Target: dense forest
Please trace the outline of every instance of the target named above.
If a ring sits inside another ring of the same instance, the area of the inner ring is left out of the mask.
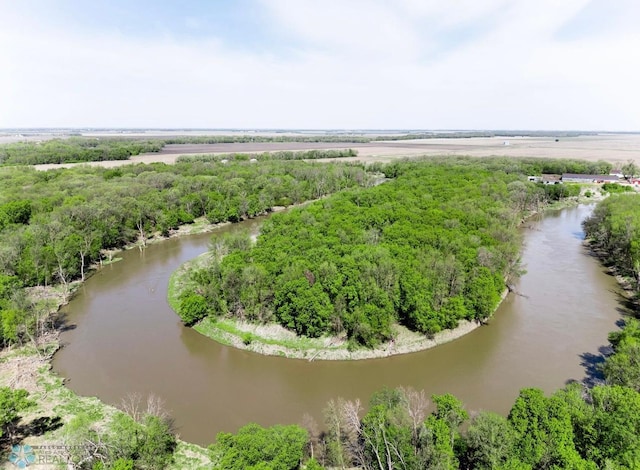
[[[459,158],[390,164],[380,168],[392,181],[373,187],[345,191],[304,207],[271,217],[264,225],[255,245],[240,237],[213,243],[213,262],[190,273],[193,288],[183,291],[178,310],[186,324],[194,323],[204,316],[226,315],[255,322],[276,322],[300,335],[311,337],[345,333],[353,344],[371,347],[393,338],[391,325],[396,322],[427,335],[455,327],[460,319],[483,321],[493,312],[505,287],[505,279],[517,274],[520,243],[517,226],[527,212],[539,209],[546,200],[561,197],[546,187],[526,182],[523,176],[536,162],[521,162],[516,170],[497,159],[481,160]],[[567,194],[577,194],[578,186],[568,186]]]
[[[143,246],[155,235],[168,235],[181,224],[192,223],[196,219],[212,223],[237,221],[270,211],[273,206],[285,206],[320,197],[350,187],[370,184],[371,176],[359,165],[333,164],[314,164],[302,162],[265,161],[258,164],[243,162],[224,164],[204,162],[123,166],[117,169],[85,168],[65,169],[43,172],[27,168],[2,168],[0,174],[0,342],[20,342],[44,328],[40,315],[22,294],[20,287],[60,284],[66,292],[71,281],[84,278],[91,264],[108,258],[108,251],[136,242]]]

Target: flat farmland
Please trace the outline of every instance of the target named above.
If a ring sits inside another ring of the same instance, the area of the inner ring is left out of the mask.
[[[130,164],[160,162],[169,164],[174,163],[179,156],[186,155],[237,153],[255,153],[286,150],[295,151],[318,149],[341,149],[352,148],[358,151],[358,156],[338,159],[342,161],[388,162],[400,158],[412,158],[422,156],[440,156],[445,155],[484,157],[488,156],[558,158],[582,159],[591,161],[604,160],[618,166],[631,160],[640,166],[640,134],[603,134],[575,137],[560,137],[557,141],[552,137],[505,137],[473,138],[446,138],[356,143],[292,142],[201,144],[167,144],[160,152],[139,155],[123,161],[108,161],[85,163],[81,164],[93,166],[113,167]],[[52,164],[36,166],[41,170],[74,166],[79,164]]]

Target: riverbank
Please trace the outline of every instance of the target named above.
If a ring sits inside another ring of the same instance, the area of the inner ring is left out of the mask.
[[[112,419],[123,411],[96,398],[79,396],[65,385],[66,380],[52,371],[52,357],[62,347],[58,336],[65,325],[63,320],[56,317],[61,306],[68,302],[71,295],[83,284],[79,280],[68,286],[68,292],[64,294],[62,286],[28,288],[27,293],[31,301],[39,303],[58,327],[22,346],[13,346],[0,350],[0,387],[26,390],[35,404],[22,414],[21,418],[12,428],[12,436],[3,436],[0,440],[0,456],[9,451],[9,445],[29,445],[34,449],[36,461],[40,469],[59,469],[69,458],[69,446],[76,443],[71,442],[73,433],[77,431],[77,421],[82,419],[82,428],[104,430]],[[186,468],[211,468],[207,449],[178,439],[173,462],[167,469],[180,470]],[[15,469],[14,465],[6,458],[0,465],[1,469]]]
[[[59,469],[69,458],[68,450],[70,445],[76,445],[72,435],[76,431],[80,419],[84,429],[104,430],[116,415],[123,412],[117,408],[106,404],[94,397],[81,397],[65,386],[64,380],[51,371],[51,357],[60,346],[57,331],[42,337],[38,350],[30,345],[5,349],[0,352],[0,386],[27,390],[30,399],[36,404],[23,413],[21,418],[13,428],[13,438],[0,442],[0,452],[8,451],[8,445],[18,444],[31,446],[34,450],[38,469]],[[212,468],[207,449],[193,444],[178,440],[173,463],[167,468],[171,470],[181,470],[187,468]],[[6,458],[0,468],[7,469],[16,469]]]
[[[622,274],[620,269],[608,259],[607,252],[595,245],[592,240],[587,238],[583,242],[583,246],[594,256],[599,260],[602,266],[606,268],[606,272],[615,279],[620,288],[620,293],[625,299],[630,310],[634,310],[636,314],[640,314],[640,291],[636,286],[636,281],[630,277]]]
[[[311,338],[300,336],[276,323],[258,324],[226,318],[206,318],[192,326],[199,333],[222,344],[260,354],[313,361],[318,360],[357,360],[381,358],[421,351],[455,340],[475,330],[483,324],[475,321],[461,320],[456,328],[439,332],[430,337],[411,331],[398,323],[392,326],[393,340],[382,344],[372,349],[361,348],[351,349],[345,335]],[[177,312],[179,304],[179,296],[182,291],[193,288],[188,278],[189,273],[194,269],[205,266],[210,259],[210,253],[205,253],[185,263],[173,273],[169,281],[167,298],[172,309]],[[505,287],[495,311],[510,292]]]

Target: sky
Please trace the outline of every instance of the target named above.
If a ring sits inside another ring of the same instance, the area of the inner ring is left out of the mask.
[[[0,0],[0,127],[208,128],[305,129],[455,129],[640,131],[640,3],[636,0],[193,0],[172,1],[148,0]]]

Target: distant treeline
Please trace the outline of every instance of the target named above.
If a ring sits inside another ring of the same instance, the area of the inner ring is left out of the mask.
[[[576,137],[584,135],[597,135],[597,132],[565,131],[497,131],[462,131],[440,132],[429,132],[419,133],[397,134],[372,138],[372,141],[391,141],[421,139],[427,139],[468,138],[481,138],[504,137],[546,137],[557,138]]]
[[[487,137],[517,135],[523,135],[536,137],[547,136],[560,137],[582,135],[586,133],[558,132],[530,132],[520,133],[511,131],[501,132],[460,132],[448,133],[430,133],[376,136],[350,135],[345,134],[301,136],[287,135],[266,136],[254,135],[156,137],[148,139],[142,139],[138,137],[79,137],[59,138],[37,142],[20,142],[0,145],[0,165],[29,165],[71,163],[113,160],[126,160],[141,153],[158,152],[167,144],[197,144],[295,142],[310,143],[368,143],[378,141],[391,141],[421,139]],[[337,158],[331,156],[314,158]]]
[[[191,136],[164,137],[161,139],[164,144],[207,144],[230,143],[248,143],[255,142],[259,143],[280,142],[327,143],[335,142],[356,143],[366,143],[372,140],[370,137],[355,135],[348,135],[344,134],[336,135],[312,135],[308,136],[294,135],[276,135],[272,136],[254,135],[247,135]]]
[[[116,160],[126,160],[135,155],[148,152],[159,152],[163,146],[163,142],[150,140],[136,140],[112,138],[97,138],[71,137],[66,139],[55,139],[38,142],[20,142],[0,145],[0,164],[9,165],[31,165]]]
[[[212,223],[228,221],[234,222],[268,212],[275,206],[285,206],[320,197],[347,188],[369,184],[371,178],[360,165],[335,163],[317,164],[298,161],[288,162],[274,160],[258,164],[234,163],[223,165],[202,162],[124,166],[115,169],[87,168],[59,169],[45,172],[23,167],[0,169],[0,335],[0,343],[23,342],[42,327],[34,318],[39,314],[22,297],[20,287],[59,284],[65,287],[73,280],[83,278],[90,264],[105,258],[105,250],[115,249],[136,241],[142,244],[157,234],[167,234],[180,225],[201,217]]]
[[[255,246],[237,237],[214,244],[214,261],[207,267],[196,270],[191,274],[197,288],[184,293],[178,312],[188,324],[205,315],[225,315],[256,322],[275,321],[301,335],[313,337],[344,332],[354,344],[373,346],[392,338],[392,323],[398,322],[413,330],[428,334],[455,327],[461,319],[482,321],[492,313],[505,287],[505,278],[516,274],[520,246],[517,225],[527,211],[538,209],[549,197],[546,187],[526,182],[522,171],[506,173],[503,160],[451,158],[397,163],[372,167],[395,179],[377,187],[347,191],[284,214],[276,214],[265,223]]]
[[[303,160],[326,159],[354,157],[359,153],[353,149],[331,149],[329,150],[288,151],[265,152],[252,154],[244,153],[208,154],[202,155],[185,155],[177,158],[176,162],[193,162],[195,161],[205,162],[238,161],[249,161],[253,159],[258,161],[281,160]]]
[[[212,137],[181,137],[144,139],[121,137],[70,137],[66,139],[55,139],[38,142],[18,142],[0,145],[0,165],[40,165],[48,163],[76,163],[113,160],[127,160],[131,157],[142,153],[159,152],[167,144],[205,144],[263,142],[343,142],[348,143],[369,142],[370,138],[362,138],[354,136],[319,136],[315,137],[297,136],[268,137],[264,136],[214,136]],[[355,156],[354,150],[311,150],[303,159],[326,158],[335,158]],[[301,159],[297,152],[275,152],[274,159],[293,160]]]
[[[488,162],[489,168],[499,171],[503,171],[509,173],[518,173],[524,175],[561,174],[566,173],[589,174],[608,174],[613,167],[611,163],[605,161],[601,161],[592,162],[583,160],[569,159],[526,158],[493,157]]]

